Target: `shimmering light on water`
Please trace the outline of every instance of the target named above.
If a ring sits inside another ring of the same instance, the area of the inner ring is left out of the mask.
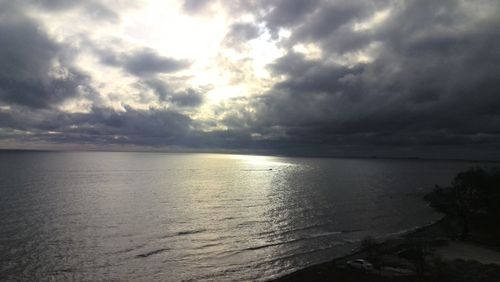
[[[346,253],[365,235],[383,236],[432,221],[438,216],[421,200],[421,196],[435,184],[446,184],[457,171],[466,167],[468,163],[382,160],[316,159],[210,154],[109,153],[0,152],[0,280],[72,280],[186,280],[264,280]]]

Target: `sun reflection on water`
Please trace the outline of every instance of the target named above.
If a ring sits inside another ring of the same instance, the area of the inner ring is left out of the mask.
[[[233,160],[237,160],[256,168],[267,168],[272,169],[273,167],[286,165],[290,165],[290,164],[284,161],[281,158],[273,156],[251,155],[226,155],[223,157],[226,157]]]

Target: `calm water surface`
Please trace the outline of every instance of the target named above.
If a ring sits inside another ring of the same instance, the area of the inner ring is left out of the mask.
[[[0,280],[137,280],[141,281],[162,280],[266,280],[344,254],[356,246],[360,239],[368,235],[381,237],[431,222],[439,217],[420,198],[436,184],[446,185],[456,173],[472,164],[463,162],[357,159],[315,159],[213,154],[108,153],[98,152],[5,152],[0,152]]]

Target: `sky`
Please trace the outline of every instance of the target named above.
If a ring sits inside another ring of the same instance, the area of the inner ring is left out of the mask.
[[[410,157],[476,159],[500,159],[500,1],[496,0],[329,0],[180,0],[176,1],[76,0],[0,0],[0,148],[82,150],[132,150],[241,152],[285,155]]]

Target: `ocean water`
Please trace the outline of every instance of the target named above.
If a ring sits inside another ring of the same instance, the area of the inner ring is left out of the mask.
[[[440,217],[421,198],[437,184],[446,185],[458,171],[473,165],[466,162],[407,160],[298,158],[213,154],[191,154],[96,152],[16,152],[2,151],[0,155],[0,280],[120,280],[153,281],[213,280],[220,281],[251,280],[267,280],[348,253],[365,236],[383,237],[429,223]]]

